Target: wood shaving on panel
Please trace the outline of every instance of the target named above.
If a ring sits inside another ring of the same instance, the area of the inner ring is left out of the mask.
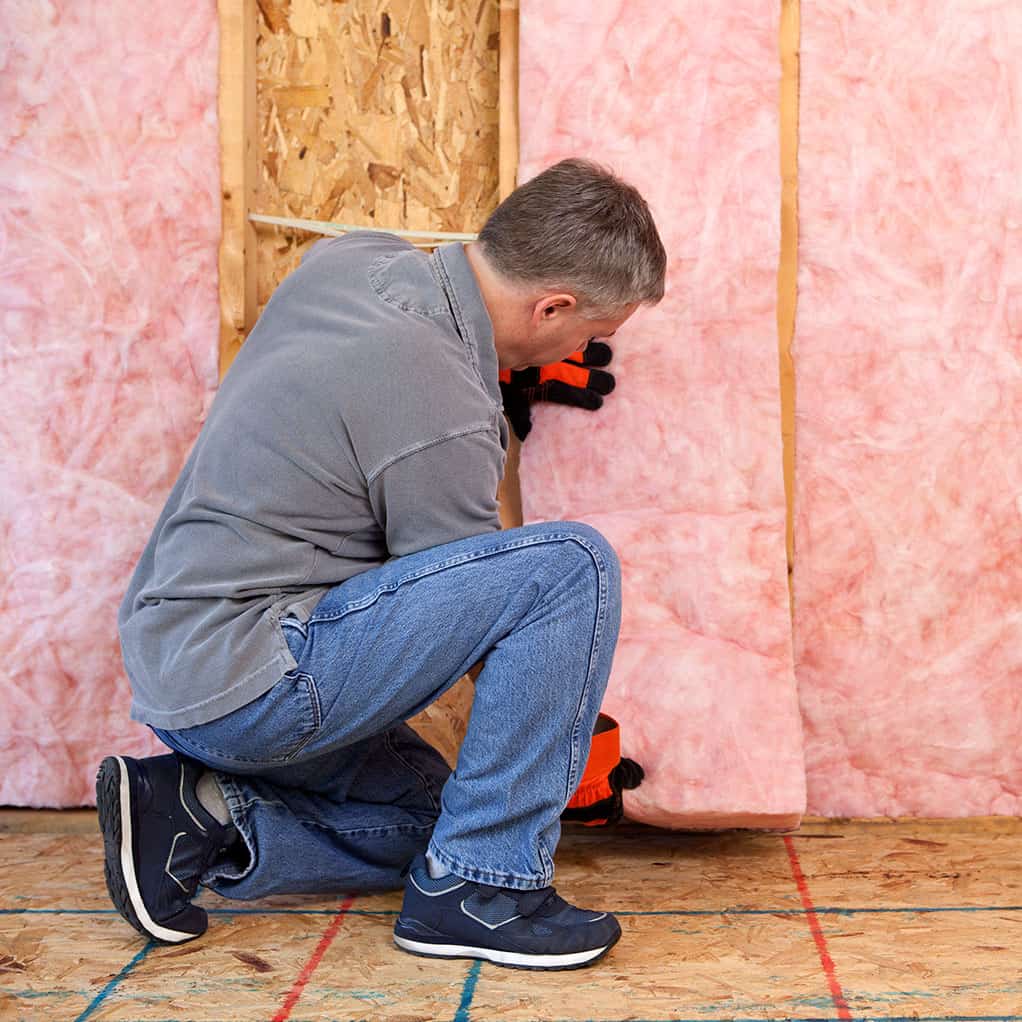
[[[260,136],[260,171],[252,211],[269,215],[348,223],[370,227],[465,232],[477,231],[497,203],[498,91],[498,6],[496,0],[448,6],[436,0],[391,0],[357,4],[320,0],[258,0],[257,99]],[[316,236],[303,231],[259,225],[258,269],[260,309]]]

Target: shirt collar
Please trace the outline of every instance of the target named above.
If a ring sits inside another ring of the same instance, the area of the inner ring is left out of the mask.
[[[497,404],[502,404],[499,386],[499,365],[494,340],[493,327],[482,295],[462,243],[454,242],[438,246],[431,257],[437,277],[450,303],[458,332],[466,343],[489,393]]]

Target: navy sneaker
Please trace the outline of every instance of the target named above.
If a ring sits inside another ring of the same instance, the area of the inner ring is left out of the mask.
[[[99,821],[104,840],[105,874],[109,894],[120,914],[140,933],[163,943],[179,943],[199,936],[207,930],[207,913],[191,903],[202,875],[236,834],[235,827],[221,825],[199,803],[194,789],[204,767],[173,754],[139,760],[117,756],[106,757],[100,766],[96,786]]]
[[[539,970],[572,969],[587,966],[604,956],[621,936],[621,928],[613,915],[577,909],[558,896],[553,887],[526,891],[474,883],[451,874],[439,879],[430,878],[424,856],[420,854],[409,867],[402,909],[393,930],[396,946],[418,955],[448,958],[479,958],[504,966]]]

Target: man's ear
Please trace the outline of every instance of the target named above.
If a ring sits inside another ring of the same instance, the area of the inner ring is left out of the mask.
[[[534,305],[531,319],[533,327],[544,323],[548,323],[560,316],[570,312],[577,307],[576,297],[568,293],[558,293],[542,296]]]

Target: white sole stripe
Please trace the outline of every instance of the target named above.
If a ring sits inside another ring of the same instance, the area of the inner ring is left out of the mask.
[[[451,944],[436,944],[411,940],[394,934],[394,942],[403,949],[415,953],[438,957],[468,957],[481,958],[498,964],[530,966],[536,968],[548,968],[565,967],[582,964],[598,957],[607,950],[607,946],[580,952],[564,954],[533,955],[472,946]]]
[[[175,930],[162,926],[151,918],[142,900],[137,882],[132,855],[132,825],[130,801],[130,784],[127,767],[121,756],[116,756],[119,772],[119,794],[121,818],[121,845],[120,854],[122,875],[134,910],[139,921],[151,935],[168,942],[176,943],[195,938],[196,934]]]

